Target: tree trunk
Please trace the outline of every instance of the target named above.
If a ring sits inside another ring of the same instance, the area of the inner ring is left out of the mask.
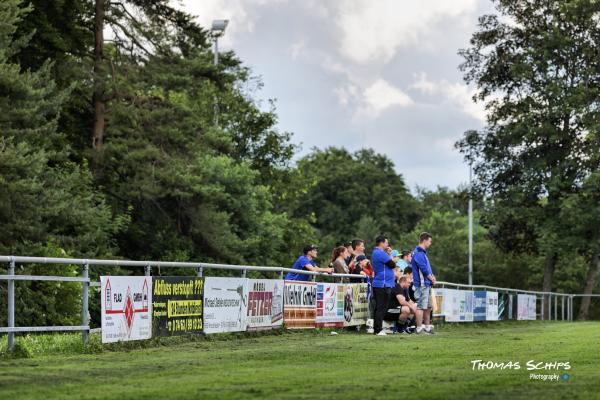
[[[94,115],[94,123],[92,135],[92,147],[97,150],[101,150],[103,145],[103,140],[105,120],[105,105],[104,98],[102,70],[103,54],[103,36],[105,13],[105,0],[95,0],[95,36],[94,59],[93,75],[94,85],[93,99]]]
[[[557,261],[557,253],[552,253],[546,257],[544,273],[543,280],[543,291],[548,292],[552,291],[553,277],[554,272]],[[550,296],[544,296],[544,300],[542,303],[542,311],[543,315],[547,320],[549,315],[550,309]]]
[[[591,258],[587,274],[586,281],[583,292],[583,294],[592,294],[593,290],[597,283],[598,272],[599,254],[599,247],[596,245]],[[587,296],[583,296],[581,302],[578,317],[578,319],[583,320],[587,320],[589,317],[589,312],[591,301],[591,297]]]

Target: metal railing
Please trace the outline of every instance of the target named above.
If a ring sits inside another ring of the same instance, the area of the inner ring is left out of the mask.
[[[278,267],[220,264],[210,263],[188,262],[142,261],[90,259],[55,258],[19,256],[0,256],[0,263],[9,263],[7,275],[0,275],[0,281],[4,280],[8,283],[7,298],[7,327],[0,327],[0,333],[8,333],[8,350],[12,351],[14,347],[14,333],[26,332],[81,331],[84,344],[88,341],[90,332],[99,331],[99,329],[90,329],[89,322],[89,287],[100,287],[100,282],[91,282],[89,276],[89,268],[93,266],[136,267],[143,267],[146,276],[150,276],[153,268],[181,268],[194,269],[197,277],[202,277],[204,269],[236,270],[241,272],[241,277],[246,277],[248,271],[252,271],[277,273],[280,279],[284,279],[284,273],[293,272],[311,276],[313,281],[318,277],[324,277],[362,279],[358,274],[331,274]],[[15,327],[15,305],[14,300],[15,290],[14,281],[39,281],[78,282],[82,283],[82,304],[81,325],[69,326],[53,326]],[[557,300],[561,296],[562,308],[562,319],[565,320],[565,309],[567,310],[567,321],[573,321],[573,297],[586,295],[531,291],[480,285],[458,284],[440,281],[436,284],[441,288],[448,287],[479,289],[486,289],[513,294],[517,293],[534,294],[543,300],[548,296],[550,300],[554,297],[554,319],[558,319]],[[82,272],[80,277],[28,275],[16,275],[15,270],[17,264],[53,264],[76,265],[82,266]],[[542,307],[541,319],[551,319],[551,314],[545,315]],[[565,308],[565,300],[568,306]]]
[[[143,267],[146,276],[150,276],[153,268],[181,268],[194,269],[197,277],[202,277],[204,269],[236,270],[241,271],[241,276],[246,277],[247,271],[270,272],[279,274],[279,278],[283,280],[285,272],[293,272],[311,276],[314,282],[318,276],[325,277],[360,279],[362,277],[354,274],[331,274],[277,267],[218,264],[210,263],[148,261],[113,260],[56,258],[17,256],[0,256],[0,263],[9,263],[7,275],[0,275],[0,281],[4,280],[8,281],[7,322],[8,327],[0,327],[0,333],[8,333],[8,350],[12,351],[14,347],[14,334],[22,332],[45,332],[68,331],[81,331],[83,343],[88,343],[89,333],[95,331],[89,328],[88,310],[89,306],[89,287],[99,287],[101,282],[91,282],[89,278],[89,267],[94,266],[137,267]],[[41,281],[82,282],[82,309],[81,326],[49,326],[27,327],[15,327],[14,286],[14,281]],[[15,275],[16,264],[52,264],[79,265],[83,267],[81,277],[23,275]]]
[[[540,316],[540,320],[559,320],[558,315],[558,298],[561,297],[561,320],[573,321],[573,297],[596,296],[600,297],[600,294],[594,295],[572,294],[553,292],[534,291],[508,288],[497,287],[485,285],[478,285],[458,284],[449,282],[439,281],[435,284],[441,288],[449,287],[475,289],[491,290],[505,293],[509,295],[509,309],[512,310],[513,294],[531,294],[536,296],[536,299],[541,301]],[[554,318],[552,318],[552,301],[554,298]],[[546,298],[548,298],[548,309],[544,306]],[[567,316],[565,320],[565,310]],[[565,307],[565,302],[567,303]]]

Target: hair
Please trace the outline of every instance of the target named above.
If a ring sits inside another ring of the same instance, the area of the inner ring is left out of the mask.
[[[387,239],[387,237],[383,235],[380,235],[375,238],[375,246],[377,246],[382,243],[386,241]]]
[[[346,248],[351,246],[352,244],[351,242],[347,241],[345,242],[344,242],[343,246],[346,247]]]
[[[401,283],[408,282],[408,277],[404,275],[400,277],[399,282]]]
[[[403,274],[406,275],[413,272],[411,266],[406,266],[403,271]]]
[[[432,235],[426,232],[424,232],[419,235],[419,243],[421,243],[427,240],[432,238]]]
[[[332,264],[343,252],[347,250],[347,248],[343,246],[338,246],[334,248],[332,252],[331,260]]]
[[[364,241],[360,239],[354,239],[351,241],[351,245],[354,250],[356,250],[356,249],[360,244],[364,244]]]
[[[401,253],[401,258],[403,258],[409,255],[410,255],[411,252],[407,250],[403,250]]]

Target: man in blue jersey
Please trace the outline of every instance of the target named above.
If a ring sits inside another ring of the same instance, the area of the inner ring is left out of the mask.
[[[333,273],[333,268],[319,268],[313,260],[317,257],[317,253],[318,249],[316,245],[306,245],[303,250],[303,254],[296,260],[291,269],[299,270],[303,270],[316,272]],[[292,272],[288,272],[285,277],[286,280],[305,281],[311,280],[311,274],[305,274]]]
[[[432,245],[432,237],[428,232],[423,232],[419,238],[419,245],[414,249],[411,264],[412,264],[413,282],[415,289],[415,297],[417,301],[417,309],[415,314],[416,326],[416,333],[433,333],[433,327],[430,322],[432,306],[431,295],[431,286],[435,285],[436,279],[432,272],[432,270],[427,255],[427,249]]]
[[[385,236],[381,235],[376,238],[371,260],[374,272],[374,276],[372,284],[375,301],[374,333],[381,336],[387,335],[382,329],[382,325],[385,314],[387,310],[392,289],[395,285],[395,271],[396,265],[386,251],[389,246],[388,240]]]

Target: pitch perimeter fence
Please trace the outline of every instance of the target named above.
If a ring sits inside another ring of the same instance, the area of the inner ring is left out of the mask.
[[[0,281],[7,281],[7,327],[0,327],[0,334],[7,334],[9,352],[13,350],[15,333],[46,332],[81,332],[83,341],[87,344],[90,333],[100,332],[101,328],[92,329],[90,326],[89,311],[90,288],[100,288],[101,282],[91,280],[89,275],[91,267],[123,267],[144,269],[144,276],[151,277],[153,270],[161,272],[161,268],[184,269],[194,271],[194,277],[203,277],[205,270],[220,270],[239,271],[241,278],[246,278],[249,271],[259,272],[263,277],[275,275],[282,281],[286,272],[293,272],[311,276],[312,283],[318,280],[344,279],[355,282],[361,276],[346,274],[330,274],[296,270],[282,267],[275,267],[186,262],[142,261],[90,259],[54,258],[19,256],[0,256],[0,263],[8,264],[7,273],[0,276]],[[81,297],[81,324],[68,326],[15,326],[15,281],[73,282],[82,284]],[[573,321],[573,298],[586,295],[551,292],[531,291],[482,285],[469,285],[438,281],[436,288],[439,292],[445,293],[466,291],[492,291],[503,295],[506,306],[505,319],[515,319],[515,296],[526,295],[531,299],[535,298],[534,310],[538,310],[537,303],[541,303],[540,313],[534,312],[535,317],[531,319]],[[68,265],[81,267],[81,276],[47,275],[25,275],[16,273],[16,265]],[[441,308],[434,316],[443,316]],[[600,294],[595,294],[591,297],[600,297]]]

